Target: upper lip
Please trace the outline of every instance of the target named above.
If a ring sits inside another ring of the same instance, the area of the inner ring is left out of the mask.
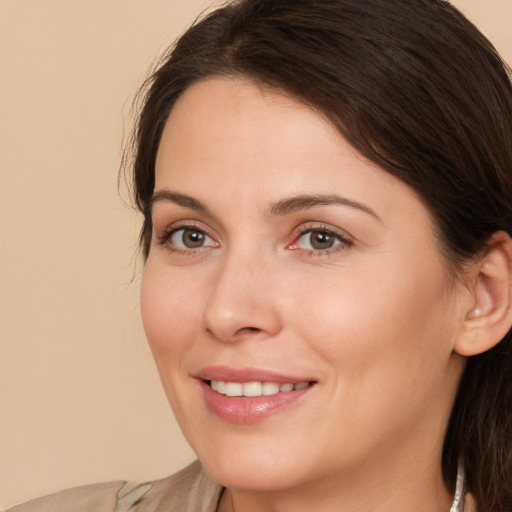
[[[202,369],[194,377],[206,381],[216,380],[214,381],[238,382],[240,383],[255,382],[290,383],[294,384],[314,381],[314,379],[304,377],[289,375],[272,371],[255,368],[240,368],[240,369],[224,366],[213,366]]]

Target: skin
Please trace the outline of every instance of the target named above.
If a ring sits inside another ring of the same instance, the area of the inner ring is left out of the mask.
[[[214,78],[192,85],[179,99],[167,121],[157,156],[155,192],[172,191],[198,200],[208,212],[164,198],[153,205],[154,236],[142,280],[141,303],[144,326],[167,395],[184,433],[207,471],[227,488],[218,510],[259,511],[409,511],[448,512],[453,497],[441,477],[441,451],[444,433],[465,360],[454,352],[472,298],[465,285],[450,275],[435,238],[431,216],[412,189],[359,155],[319,114],[284,93],[264,89],[241,79]],[[207,410],[195,374],[210,365],[261,369],[315,380],[315,386],[296,403],[263,420],[249,425],[226,422]],[[336,194],[358,205],[310,205],[298,210],[269,213],[273,205],[293,196]],[[204,243],[193,249],[183,244],[183,225],[204,235]],[[311,245],[311,231],[331,234],[334,246],[322,251]]]

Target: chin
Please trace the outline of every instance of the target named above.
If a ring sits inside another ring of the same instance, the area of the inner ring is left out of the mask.
[[[264,457],[260,457],[255,459],[244,457],[238,457],[237,453],[233,452],[224,456],[211,461],[207,458],[201,460],[203,466],[206,472],[214,479],[226,487],[236,490],[259,492],[265,492],[278,491],[294,487],[299,483],[300,479],[296,468],[291,467],[287,468],[282,464],[276,464],[274,457],[268,457],[266,462]]]
[[[313,475],[314,471],[308,472],[308,467],[316,466],[309,455],[297,443],[289,442],[279,436],[273,437],[260,431],[246,432],[223,435],[212,431],[208,437],[192,446],[207,473],[218,482],[231,489],[250,491],[277,491],[292,488],[306,481],[309,473]]]

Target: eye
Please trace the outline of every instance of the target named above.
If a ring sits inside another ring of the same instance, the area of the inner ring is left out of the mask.
[[[340,242],[334,234],[324,231],[309,231],[303,235],[299,240],[298,246],[299,245],[304,248],[318,250],[324,250],[329,249],[340,243]]]
[[[187,227],[179,229],[173,231],[168,238],[170,244],[176,248],[183,249],[196,249],[207,246],[214,246],[215,244],[212,238],[203,231],[193,227]]]
[[[167,246],[170,250],[183,251],[198,249],[205,247],[216,247],[219,245],[204,231],[194,226],[181,226],[177,228],[172,228],[164,232],[158,239],[158,244]]]
[[[312,252],[320,253],[338,249],[342,249],[351,245],[352,245],[352,242],[331,230],[323,228],[313,228],[301,231],[289,249],[300,249]]]

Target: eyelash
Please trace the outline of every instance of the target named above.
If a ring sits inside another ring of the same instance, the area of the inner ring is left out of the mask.
[[[299,250],[309,256],[329,256],[345,250],[353,245],[353,241],[339,233],[331,227],[323,224],[314,224],[307,226],[302,226],[295,235],[294,240],[288,247],[292,250]],[[302,237],[308,234],[312,234],[313,233],[322,233],[334,238],[338,243],[332,247],[321,250],[322,249],[307,249],[294,247]]]
[[[214,240],[204,228],[204,227],[193,224],[184,224],[176,226],[171,226],[165,229],[161,234],[156,237],[156,243],[159,245],[164,247],[171,252],[175,252],[189,254],[187,255],[196,254],[207,247],[189,248],[184,248],[176,247],[168,243],[172,236],[179,232],[188,230],[202,233],[212,240]]]
[[[344,250],[353,245],[353,241],[342,235],[326,225],[313,224],[300,227],[293,235],[293,242],[287,246],[287,249],[294,250],[300,250],[304,254],[311,256],[322,256],[334,254]],[[176,252],[189,255],[196,254],[208,247],[215,247],[215,245],[206,246],[194,248],[184,248],[176,247],[168,243],[172,236],[181,231],[187,230],[196,231],[202,233],[213,241],[214,239],[204,227],[193,224],[183,224],[176,226],[171,226],[165,229],[161,234],[156,237],[156,244],[164,247],[171,252]],[[308,249],[295,247],[300,239],[306,235],[313,233],[322,233],[334,238],[337,243],[332,247],[324,249]],[[218,242],[214,243],[218,246]]]

